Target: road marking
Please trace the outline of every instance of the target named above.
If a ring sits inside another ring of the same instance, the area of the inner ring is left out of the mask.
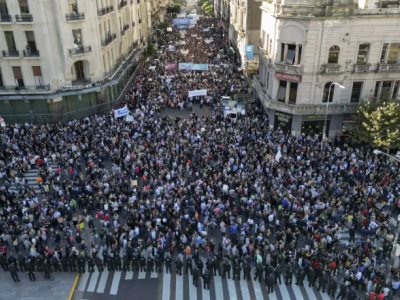
[[[274,287],[274,292],[270,294],[269,295],[269,299],[272,300],[278,300],[276,294],[276,287]]]
[[[145,279],[146,277],[146,272],[144,272],[140,271],[138,277],[138,279]]]
[[[281,292],[283,299],[291,299],[289,293],[285,284],[283,283],[284,284],[279,284],[278,286]]]
[[[304,298],[300,289],[299,286],[294,283],[294,284],[291,285],[291,286],[296,297],[296,299],[302,300],[301,299],[305,300],[304,299]]]
[[[96,287],[97,281],[99,276],[99,272],[97,271],[96,271],[92,273],[88,288],[87,289],[88,292],[94,292]]]
[[[151,278],[158,278],[158,273],[156,272],[151,272],[150,277]]]
[[[131,271],[127,271],[129,272],[126,272],[125,280],[132,280],[133,278],[133,272]]]
[[[81,279],[79,283],[78,290],[81,291],[85,291],[85,288],[90,274],[87,272],[85,272],[81,277]]]
[[[232,300],[236,300],[237,298],[236,292],[235,283],[233,279],[227,279],[227,284],[229,295],[229,299]]]
[[[246,280],[240,280],[240,288],[242,292],[243,299],[250,299],[250,293],[248,288],[248,284]]]
[[[116,271],[114,274],[112,283],[110,291],[111,296],[112,295],[117,295],[121,276],[122,273],[120,271]]]
[[[170,298],[170,292],[171,274],[169,273],[164,273],[163,275],[163,279],[162,296],[162,300],[169,300]]]
[[[78,283],[80,276],[79,272],[75,277],[74,281],[70,290],[70,291],[69,295],[68,300],[72,300],[74,296],[76,287]]]
[[[323,300],[330,300],[330,296],[326,293],[320,293],[321,297],[322,295]]]
[[[107,270],[104,270],[102,273],[99,284],[98,285],[97,289],[97,293],[104,293],[105,288],[107,281],[109,273]]]
[[[192,275],[188,275],[189,283],[189,299],[197,299],[197,286],[196,288],[193,284],[193,277]]]
[[[309,282],[305,280],[304,283],[304,287],[309,298],[312,299],[318,299],[317,294],[316,296],[313,289],[309,287]]]
[[[183,295],[184,291],[183,286],[183,275],[176,275],[176,300],[183,300]]]
[[[259,280],[255,280],[254,282],[253,280],[253,284],[255,295],[257,300],[263,300],[264,298],[262,292],[261,286]],[[290,299],[290,297],[286,298],[283,299]]]
[[[220,300],[223,299],[223,289],[222,280],[221,276],[214,276],[214,281],[215,291],[216,299]]]

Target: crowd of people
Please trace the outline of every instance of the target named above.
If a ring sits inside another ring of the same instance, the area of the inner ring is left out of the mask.
[[[261,280],[271,293],[278,282],[307,284],[340,299],[357,299],[362,291],[370,299],[390,299],[399,294],[400,276],[398,268],[387,272],[394,238],[390,220],[400,200],[399,166],[384,157],[378,157],[368,148],[356,148],[339,140],[322,141],[320,136],[294,136],[280,130],[271,131],[267,116],[257,107],[249,108],[246,115],[234,123],[226,121],[216,107],[220,97],[248,90],[249,86],[240,70],[234,66],[223,45],[223,30],[213,30],[213,47],[208,61],[197,61],[212,64],[210,71],[166,72],[165,65],[173,57],[178,61],[188,59],[182,54],[171,55],[167,44],[180,34],[174,27],[172,32],[163,32],[158,38],[161,54],[158,59],[147,62],[126,100],[134,120],[127,122],[110,114],[90,116],[81,120],[43,125],[23,124],[9,124],[2,130],[0,158],[0,265],[16,281],[20,280],[17,272],[26,272],[33,282],[38,271],[48,279],[52,272],[93,272],[95,267],[101,272],[106,266],[109,270],[162,271],[193,274],[193,285],[201,281],[207,289],[213,276]],[[175,108],[192,103],[187,94],[188,90],[207,88],[210,110],[207,116],[169,117],[158,114],[165,108]],[[198,38],[210,38],[205,28],[218,28],[218,22],[212,18],[202,18],[195,27],[186,31],[186,39],[194,58],[208,51],[198,46]],[[30,169],[38,169],[39,194],[24,181],[24,173]],[[345,243],[341,242],[342,232],[348,232],[350,239]]]

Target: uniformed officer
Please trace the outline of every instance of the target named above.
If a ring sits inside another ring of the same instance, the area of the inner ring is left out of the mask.
[[[99,272],[102,272],[104,269],[103,264],[103,260],[102,262],[101,258],[97,257],[95,258],[95,262]]]
[[[230,272],[231,266],[228,259],[225,257],[223,261],[223,276],[221,277],[225,278],[226,274],[228,275],[228,279],[230,279]]]
[[[244,278],[242,279],[247,280],[251,280],[251,276],[250,271],[251,273],[251,267],[250,263],[246,262],[243,262],[243,266]]]
[[[215,254],[212,258],[212,263],[214,276],[218,275],[217,274],[217,269],[219,274],[221,277],[220,262],[216,257]]]
[[[166,273],[171,273],[171,254],[168,250],[165,255],[165,265]]]
[[[206,289],[210,289],[209,285],[210,287],[211,272],[208,268],[204,273],[203,278],[203,288]]]
[[[128,254],[126,253],[123,258],[123,271],[130,271],[130,260]]]
[[[305,273],[302,267],[299,267],[296,273],[296,285],[303,285],[303,281],[305,276]]]
[[[327,281],[326,274],[325,272],[324,272],[322,272],[318,279],[318,291],[323,290],[323,294],[324,292],[325,294]]]
[[[241,272],[240,264],[239,262],[235,262],[233,268],[233,279],[238,280],[240,280],[240,270]]]
[[[93,257],[89,257],[87,261],[88,261],[88,272],[94,272],[94,268],[95,264]]]
[[[188,270],[190,270],[190,274],[193,274],[193,272],[192,257],[193,256],[189,255],[185,257],[185,274],[188,274]]]
[[[132,256],[132,271],[134,271],[138,272],[139,270],[139,257],[137,253],[135,251]]]
[[[68,272],[68,261],[66,256],[64,256],[60,258],[63,272]]]
[[[79,254],[78,263],[79,273],[84,273],[85,271],[85,266],[86,260],[84,255],[82,253],[80,256]]]
[[[146,270],[146,260],[144,256],[140,255],[139,259],[140,263],[140,271],[141,271],[145,272]]]
[[[26,270],[28,274],[30,281],[35,281],[36,279],[34,269],[34,264],[32,259],[31,258],[27,258],[25,266],[26,266]]]
[[[336,292],[337,288],[337,280],[336,276],[331,276],[330,281],[329,279],[328,290],[328,295],[332,295],[330,296],[335,297]]]
[[[193,284],[196,288],[197,287],[200,276],[200,272],[196,264],[194,264],[192,272],[193,276]]]
[[[156,258],[156,272],[158,273],[162,273],[163,259],[162,255],[158,255]]]
[[[307,275],[309,283],[309,287],[314,287],[316,279],[316,275],[314,270],[312,269],[314,268],[309,268],[308,273],[307,271]]]
[[[115,252],[114,255],[114,262],[115,270],[117,271],[121,271],[122,269],[121,256],[120,258],[119,253]]]
[[[293,269],[292,264],[288,264],[287,268],[286,266],[285,277],[285,284],[290,285],[292,284],[293,273]]]
[[[76,261],[74,255],[70,255],[68,258],[68,261],[70,272],[76,272]],[[40,271],[39,268],[38,266],[38,271]]]
[[[27,271],[26,270],[26,266],[25,262],[26,260],[24,256],[20,253],[19,253],[17,258],[20,271],[23,272]]]
[[[50,275],[51,269],[50,263],[48,259],[45,259],[44,262],[43,266],[44,276],[45,279],[50,279]]]
[[[176,270],[177,274],[182,275],[182,269],[183,263],[180,257],[178,256],[176,260]]]
[[[256,266],[256,268],[254,280],[258,280],[257,279],[261,282],[263,275],[263,267],[261,263],[258,263]],[[267,274],[265,275],[268,275],[268,271]]]
[[[152,257],[152,256],[149,255],[147,259],[147,271],[149,272],[153,272],[154,270],[154,261]]]

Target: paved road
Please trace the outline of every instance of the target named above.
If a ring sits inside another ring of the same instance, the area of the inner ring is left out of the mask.
[[[202,283],[196,288],[192,283],[192,275],[177,276],[176,273],[169,274],[165,273],[133,272],[105,272],[86,273],[82,276],[74,300],[138,299],[161,300],[191,300],[195,299],[214,300],[233,300],[231,299],[243,300],[254,299],[259,300],[263,299],[278,300],[326,300],[331,299],[326,293],[318,292],[316,288],[309,288],[306,279],[303,286],[281,284],[276,286],[275,292],[268,295],[265,286],[257,281],[234,280],[216,276],[211,280],[210,290],[203,289]]]

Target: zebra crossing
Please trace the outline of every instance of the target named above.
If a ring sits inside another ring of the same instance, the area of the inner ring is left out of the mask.
[[[273,293],[268,294],[265,284],[252,280],[247,281],[242,279],[238,280],[223,278],[220,276],[214,276],[211,280],[210,285],[210,289],[204,289],[202,280],[199,281],[198,288],[192,284],[193,278],[190,273],[180,276],[175,273],[138,272],[126,271],[128,272],[114,271],[106,271],[100,272],[96,271],[91,273],[87,272],[82,274],[77,290],[84,293],[93,293],[117,296],[122,281],[125,281],[157,279],[158,288],[162,289],[157,300],[190,300],[194,299],[211,300],[246,300],[250,299],[261,300],[315,300],[329,300],[332,298],[326,293],[320,292],[315,288],[309,287],[306,279],[304,285],[298,286],[294,284],[287,285],[283,282],[275,286]]]

